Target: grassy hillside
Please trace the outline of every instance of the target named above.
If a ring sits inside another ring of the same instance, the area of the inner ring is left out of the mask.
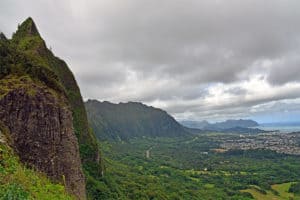
[[[94,100],[88,100],[85,104],[87,110],[89,121],[91,125],[95,132],[96,136],[100,139],[125,140],[135,137],[149,136],[156,137],[172,137],[185,136],[189,134],[184,127],[179,124],[176,120],[163,110],[148,106],[141,103],[132,102],[115,104],[108,102],[101,102]]]

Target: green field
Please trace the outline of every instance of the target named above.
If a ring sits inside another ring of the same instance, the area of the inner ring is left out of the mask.
[[[269,190],[266,191],[266,194],[263,194],[257,187],[253,187],[249,189],[244,190],[240,190],[243,192],[247,192],[251,194],[257,200],[299,200],[300,198],[300,197],[288,192],[289,189],[292,183],[293,182],[287,182],[289,183],[275,184],[271,186],[271,187],[273,191]],[[275,191],[277,192],[274,192]]]

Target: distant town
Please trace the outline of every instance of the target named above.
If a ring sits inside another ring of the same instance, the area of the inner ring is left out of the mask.
[[[253,149],[266,149],[276,151],[277,153],[281,153],[295,155],[300,155],[300,132],[290,133],[283,133],[273,132],[271,133],[266,133],[254,135],[240,135],[239,138],[222,138],[221,144],[220,147],[225,151],[236,149],[246,150]]]

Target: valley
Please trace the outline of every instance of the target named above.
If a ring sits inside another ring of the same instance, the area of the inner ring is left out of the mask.
[[[109,102],[101,102],[94,100],[90,100],[85,103],[90,124],[99,140],[102,154],[104,159],[104,175],[101,179],[95,196],[100,199],[183,199],[195,200],[218,199],[234,200],[263,199],[299,199],[298,194],[288,191],[292,183],[300,181],[300,162],[299,145],[300,133],[281,133],[277,131],[266,131],[254,128],[259,124],[252,120],[233,120],[212,124],[202,123],[207,125],[201,130],[196,122],[190,123],[188,128],[179,123],[170,115],[164,111],[144,104],[134,102],[114,104]],[[285,190],[280,189],[285,185]]]
[[[147,137],[130,139],[129,141],[115,142],[101,142],[102,151],[105,158],[106,174],[103,178],[103,195],[113,195],[111,196],[103,196],[104,199],[110,198],[131,199],[246,199],[261,199],[259,195],[263,197],[266,193],[280,200],[285,198],[281,196],[280,192],[275,189],[273,185],[293,182],[297,182],[300,178],[300,157],[296,155],[289,155],[277,153],[268,149],[229,149],[221,153],[214,150],[221,148],[224,138],[231,139],[240,135],[219,134],[200,135],[177,138],[151,138]],[[294,199],[299,199],[297,195],[287,193]],[[118,190],[118,194],[112,192]],[[254,186],[260,190],[253,189]]]

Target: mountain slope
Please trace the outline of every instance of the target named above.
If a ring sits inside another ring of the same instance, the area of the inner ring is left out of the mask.
[[[91,125],[94,130],[97,137],[101,139],[127,140],[128,139],[134,137],[148,136],[153,137],[168,137],[183,136],[189,134],[184,127],[179,124],[174,118],[169,115],[163,110],[147,106],[143,104],[134,102],[114,104],[109,102],[101,102],[94,100],[88,100],[85,104],[87,110],[89,121]]]
[[[19,26],[17,31],[9,41],[2,33],[0,39],[0,120],[10,132],[13,148],[20,157],[21,161],[45,173],[54,180],[61,182],[65,181],[69,192],[74,194],[81,199],[86,199],[85,184],[85,179],[82,172],[81,165],[82,161],[84,171],[87,177],[88,189],[91,182],[92,177],[96,178],[101,177],[102,172],[99,152],[97,142],[93,134],[88,125],[86,113],[79,89],[72,73],[69,69],[65,62],[54,56],[52,52],[47,48],[45,42],[41,37],[32,19],[28,18]]]
[[[28,56],[36,58],[37,64],[43,66],[42,70],[47,70],[51,71],[49,76],[54,76],[56,79],[57,87],[65,93],[71,107],[72,112],[74,129],[79,141],[81,156],[83,161],[99,163],[100,159],[100,155],[98,149],[97,143],[93,133],[89,129],[86,112],[80,92],[79,88],[74,77],[72,73],[65,62],[59,58],[54,55],[46,46],[44,41],[39,34],[35,24],[31,18],[29,18],[23,22],[16,33],[13,36],[12,41],[16,44],[18,49],[23,52]],[[48,85],[56,85],[51,82],[50,84],[48,80]],[[101,169],[99,166],[99,170],[101,173]]]

